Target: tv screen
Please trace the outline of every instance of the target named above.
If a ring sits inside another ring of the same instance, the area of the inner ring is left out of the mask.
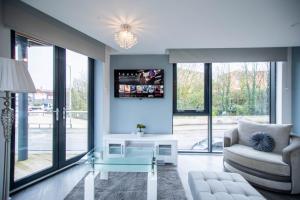
[[[164,98],[164,70],[160,69],[147,69],[145,70],[114,70],[115,90],[115,97],[127,97],[148,98]]]

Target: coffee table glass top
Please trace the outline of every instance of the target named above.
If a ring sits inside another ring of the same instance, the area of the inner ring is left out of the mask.
[[[108,157],[103,151],[99,151],[93,150],[89,152],[77,162],[80,164],[86,164],[92,166],[93,170],[97,171],[108,172],[151,172],[156,173],[156,160],[154,150],[153,148],[137,147],[126,147],[125,155],[117,157]]]

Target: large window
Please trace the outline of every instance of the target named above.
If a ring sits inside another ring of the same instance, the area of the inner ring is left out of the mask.
[[[202,63],[178,63],[176,70],[176,87],[177,85],[176,92],[176,101],[175,108],[176,112],[200,112],[205,110],[205,65]]]
[[[13,160],[11,174],[12,185],[11,189],[17,188],[32,181],[75,162],[90,149],[92,148],[92,139],[93,135],[90,114],[93,108],[93,101],[89,101],[93,94],[93,81],[92,77],[93,73],[93,60],[84,55],[17,34],[12,34],[15,43],[13,51],[15,59],[24,61],[28,63],[28,69],[36,88],[36,93],[24,94],[15,94],[13,101],[13,105],[15,109],[15,125],[12,132],[12,158]]]
[[[251,62],[247,63],[179,63],[174,66],[174,73],[173,130],[173,134],[178,140],[178,150],[202,152],[218,152],[223,150],[223,136],[225,131],[236,126],[239,119],[247,119],[262,123],[270,123],[274,117],[274,103],[275,99],[272,99],[275,85],[270,84],[275,80],[275,65],[269,62]]]
[[[203,63],[178,63],[174,68],[174,102],[173,133],[178,141],[178,148],[182,150],[187,150],[208,151],[208,121],[209,123],[208,114],[208,91],[206,86],[208,86],[208,81],[207,77],[208,73],[208,66]]]
[[[213,143],[212,148],[213,151],[222,151],[223,144],[221,145],[214,145],[223,142],[223,135],[225,131],[235,127],[239,119],[246,119],[257,122],[266,123],[270,122],[270,62],[252,62],[250,63],[213,63],[212,66],[212,140]]]

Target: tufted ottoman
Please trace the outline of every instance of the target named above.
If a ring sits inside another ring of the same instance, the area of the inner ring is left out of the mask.
[[[234,173],[221,172],[195,171],[191,171],[188,175],[188,180],[191,192],[194,200],[265,200],[265,198],[252,187],[241,175]]]

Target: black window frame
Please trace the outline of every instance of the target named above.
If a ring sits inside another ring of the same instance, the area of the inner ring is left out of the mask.
[[[70,167],[72,167],[74,163],[84,156],[86,152],[71,158],[67,160],[62,160],[64,153],[62,149],[64,149],[62,143],[65,143],[65,139],[59,133],[63,127],[65,122],[61,122],[65,120],[61,120],[58,122],[54,123],[53,132],[53,164],[50,168],[46,168],[15,181],[14,179],[15,159],[15,122],[14,122],[12,130],[11,146],[10,175],[10,194],[14,194],[21,190],[26,188],[56,174],[61,170]],[[57,92],[55,100],[53,103],[53,107],[62,108],[64,104],[65,97],[64,90],[66,85],[62,86],[62,83],[65,83],[66,77],[65,78],[66,52],[65,54],[66,49],[53,45],[54,49],[53,59],[54,59],[53,65],[54,70],[53,74],[54,78],[54,91]],[[94,148],[94,77],[95,59],[88,57],[88,126],[87,153]],[[11,29],[11,58],[15,60],[15,50],[16,34],[26,38],[39,42],[43,44],[48,44],[40,40],[23,34],[15,31]],[[11,103],[11,107],[15,110],[15,94],[11,93],[13,98]],[[63,111],[58,113],[62,115]],[[62,116],[59,117],[62,119]]]
[[[188,110],[186,111],[178,111],[177,108],[177,63],[173,63],[173,114],[172,121],[175,116],[208,116],[208,151],[181,150],[179,150],[179,153],[212,153],[221,154],[224,152],[214,152],[212,148],[212,141],[213,137],[212,130],[212,98],[213,100],[212,91],[212,67],[213,63],[204,63],[205,67],[205,86],[204,84],[205,90],[205,108],[203,112],[193,111]],[[276,123],[276,72],[276,62],[270,61],[269,86],[269,123],[272,124]],[[173,124],[172,127],[173,129]],[[173,135],[173,130],[172,133]]]
[[[276,62],[270,62],[270,72],[269,76],[270,80],[269,82],[270,86],[269,101],[269,121],[271,124],[275,124],[276,122],[277,117],[276,114],[276,92],[277,84],[276,86],[277,69]]]

